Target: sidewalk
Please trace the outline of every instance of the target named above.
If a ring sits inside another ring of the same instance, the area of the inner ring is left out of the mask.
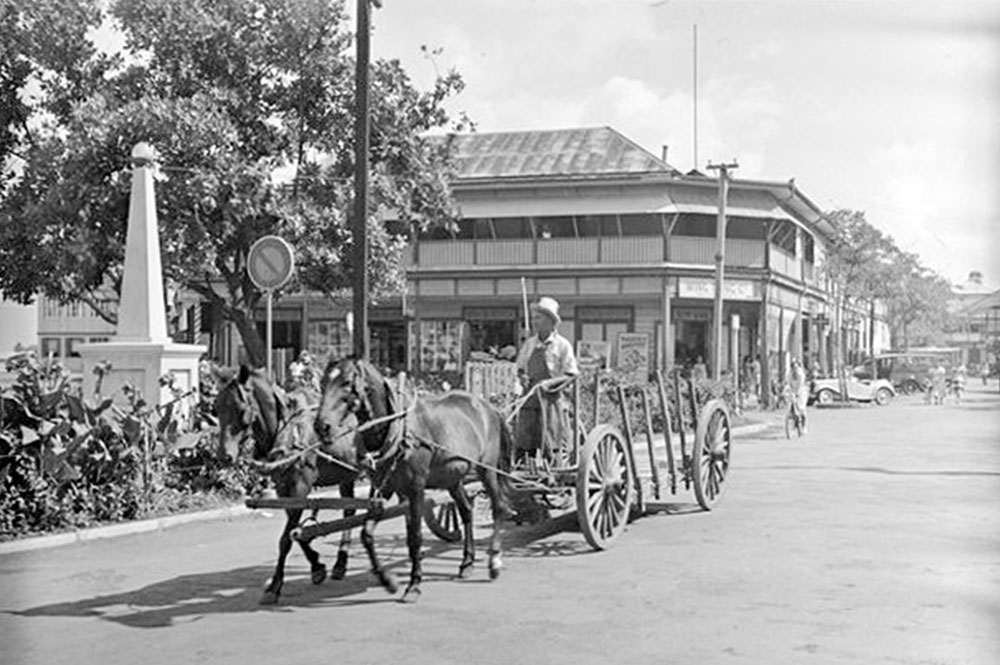
[[[0,555],[24,552],[128,535],[152,532],[190,523],[213,520],[238,518],[261,513],[239,503],[222,508],[127,522],[66,532],[22,538],[0,543]],[[762,421],[735,427],[731,431],[734,439],[765,431],[776,423],[764,422],[772,412],[753,412]],[[649,467],[645,463],[648,457],[645,433],[634,433],[633,448],[637,457],[637,465],[642,469]],[[654,436],[654,455],[666,460],[663,434]],[[675,432],[672,436],[672,442],[679,455],[680,436]]]

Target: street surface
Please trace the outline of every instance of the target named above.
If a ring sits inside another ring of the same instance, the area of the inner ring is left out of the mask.
[[[293,550],[281,605],[265,609],[256,604],[263,583],[270,574],[281,524],[279,515],[190,524],[158,532],[0,556],[0,664],[163,663],[445,663],[518,665],[533,663],[827,663],[1000,664],[1000,396],[995,379],[986,390],[975,380],[963,405],[926,406],[920,398],[901,398],[887,407],[810,409],[808,435],[789,442],[778,428],[736,442],[728,492],[713,513],[699,512],[690,494],[678,495],[676,511],[636,520],[609,552],[590,552],[570,515],[545,526],[512,528],[506,536],[505,573],[490,584],[482,551],[471,580],[454,580],[461,552],[426,535],[424,595],[417,605],[399,605],[370,579],[357,538],[347,580],[311,586],[304,557]],[[382,525],[377,535],[381,553],[402,577],[408,570],[401,520]],[[325,561],[332,565],[336,538],[318,544]],[[778,423],[778,413],[755,414]]]

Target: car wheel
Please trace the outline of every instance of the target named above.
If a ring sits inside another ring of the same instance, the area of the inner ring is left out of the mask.
[[[833,403],[835,395],[833,391],[828,389],[823,389],[818,392],[816,400],[820,405],[828,405]]]
[[[921,392],[920,384],[915,381],[911,380],[907,380],[902,387],[902,392],[907,395],[917,394],[915,393]]]
[[[875,395],[875,400],[878,405],[886,405],[891,401],[893,396],[891,391],[887,388],[882,387],[878,389]]]

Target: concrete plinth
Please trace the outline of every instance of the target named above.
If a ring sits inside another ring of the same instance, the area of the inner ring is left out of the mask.
[[[109,342],[82,345],[78,347],[84,363],[83,391],[86,397],[93,396],[98,378],[92,368],[105,360],[111,364],[111,371],[104,377],[101,389],[102,396],[113,396],[118,403],[125,402],[125,396],[121,389],[128,384],[140,392],[149,405],[165,404],[173,399],[173,394],[168,387],[161,387],[159,381],[162,376],[169,375],[174,379],[173,387],[185,393],[197,389],[199,381],[199,360],[207,347],[187,344],[118,342]],[[188,404],[198,398],[194,396],[183,401]]]

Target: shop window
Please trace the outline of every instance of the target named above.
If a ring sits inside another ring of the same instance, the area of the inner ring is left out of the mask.
[[[582,307],[576,307],[576,328],[579,332],[577,339],[584,341],[605,341],[610,343],[614,355],[619,333],[629,332],[632,324],[633,314],[631,307]],[[612,363],[617,359],[612,358]]]
[[[307,326],[306,347],[310,354],[318,361],[325,361],[331,358],[342,358],[350,355],[352,351],[351,339],[345,322],[340,320],[321,320],[317,321],[310,321]]]
[[[406,369],[406,325],[403,321],[393,322],[385,322],[371,322],[370,327],[370,352],[372,362],[378,367],[387,369],[394,373]]]
[[[463,321],[453,320],[422,320],[417,327],[413,360],[417,371],[426,372],[460,372],[462,367],[466,338]]]
[[[466,308],[462,316],[468,324],[469,344],[470,351],[490,352],[494,350],[498,351],[508,346],[517,346],[518,340],[518,312],[516,308]]]
[[[620,216],[621,230],[623,236],[663,236],[663,230],[660,215],[656,214],[627,214]]]
[[[58,358],[62,357],[62,340],[58,337],[43,337],[40,341],[40,349],[42,358],[54,357]]]
[[[66,339],[66,356],[70,358],[77,358],[81,356],[77,348],[78,345],[86,342],[86,338],[76,337],[71,337]]]

